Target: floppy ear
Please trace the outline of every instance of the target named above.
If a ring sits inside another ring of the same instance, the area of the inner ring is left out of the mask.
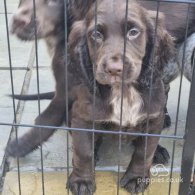
[[[150,88],[151,76],[153,72],[153,83],[155,82],[157,78],[162,77],[163,72],[163,68],[167,65],[168,61],[175,55],[174,38],[169,34],[165,27],[164,20],[164,15],[163,13],[159,13],[158,18],[158,20],[156,20],[156,12],[152,11],[146,11],[147,16],[146,18],[147,32],[147,36],[146,53],[143,59],[142,70],[140,76],[140,87],[145,88]]]
[[[93,82],[94,78],[93,73],[93,66],[90,58],[89,53],[86,35],[86,29],[85,22],[83,19],[82,21],[78,21],[74,23],[70,34],[69,37],[69,52],[70,60],[69,71],[73,73],[73,75],[75,75],[83,82],[88,86],[90,92],[93,92]]]
[[[68,44],[70,52],[71,54],[73,51],[81,40],[84,38],[85,38],[85,33],[86,29],[85,20],[79,20],[81,21],[77,21],[73,23],[69,36],[68,40]]]

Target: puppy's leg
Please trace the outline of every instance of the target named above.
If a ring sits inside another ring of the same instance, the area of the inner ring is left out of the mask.
[[[20,138],[18,138],[18,144],[16,140],[16,139],[10,142],[8,145],[6,150],[8,154],[9,155],[13,157],[22,157],[34,150],[45,141],[54,133],[55,129],[39,128],[31,128],[31,130],[25,134]],[[48,125],[59,126],[63,122],[64,116],[64,112],[65,108],[64,99],[61,100],[57,98],[54,98],[51,102],[47,109],[38,116],[35,121],[35,125],[45,125],[50,126]]]
[[[61,125],[62,122],[64,118],[66,102],[64,96],[65,98],[65,71],[64,50],[64,43],[60,42],[58,46],[56,48],[55,54],[52,62],[52,66],[56,83],[56,88],[55,97],[54,97],[49,105],[44,112],[43,112],[37,117],[35,121],[35,125],[40,125],[57,126]],[[21,157],[26,155],[36,148],[45,141],[54,133],[55,129],[50,129],[32,128],[32,129],[20,138],[19,137],[18,144],[16,140],[15,140],[9,143],[7,150],[8,154],[14,157],[18,156]],[[42,133],[42,135],[40,138],[40,133]]]
[[[168,153],[167,149],[159,144],[158,145],[155,152],[153,160],[153,164],[167,164],[170,158],[169,151]]]
[[[132,157],[132,159],[123,177],[122,178],[120,183],[122,187],[123,187],[129,192],[134,193],[138,193],[143,191],[149,184],[149,170],[152,163],[153,156],[156,149],[157,144],[159,140],[159,138],[148,138],[148,147],[146,153],[146,162],[144,166],[144,153],[145,149],[144,150],[145,144],[145,142],[143,137],[141,137],[137,139],[135,151]],[[144,168],[145,166],[145,176],[144,173]]]
[[[170,156],[168,150],[164,147],[161,145],[159,143],[154,154],[153,163],[154,164],[164,164],[168,163],[168,162],[170,158]],[[134,145],[134,140],[133,143]]]
[[[164,111],[165,115],[163,128],[167,128],[171,126],[171,117],[169,115],[167,108],[168,94],[170,90],[170,85],[169,84],[165,84],[165,89],[166,103],[165,108],[164,106]]]
[[[149,184],[149,171],[152,164],[153,159],[155,151],[159,141],[159,137],[148,137],[147,139],[146,158],[145,157],[145,138],[143,137],[138,137],[135,143],[135,150],[133,154],[132,159],[125,173],[120,182],[121,186],[125,188],[128,192],[134,193],[138,193],[143,191]],[[150,132],[159,133],[161,132],[156,132],[155,129],[160,129],[161,125],[154,125],[152,129],[150,125],[150,129],[154,131],[150,131]]]
[[[95,190],[95,184],[94,171],[94,167],[92,164],[92,154],[93,156],[92,147],[92,134],[88,132],[72,131],[73,156],[73,162],[72,160],[73,166],[73,170],[70,176],[69,177],[67,184],[67,188],[69,188],[73,194],[74,195],[92,195]],[[73,123],[70,125],[74,128],[91,128],[91,125],[78,118],[76,119],[74,118],[71,123]]]
[[[103,139],[102,135],[95,136],[96,139],[95,140],[94,153],[95,165],[99,160],[99,154],[98,153],[103,141]]]

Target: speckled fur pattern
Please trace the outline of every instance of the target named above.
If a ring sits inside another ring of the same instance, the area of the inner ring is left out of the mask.
[[[180,70],[182,70],[182,66],[184,67],[183,69],[183,73],[186,78],[187,78],[190,82],[192,78],[193,66],[195,54],[195,33],[189,37],[187,38],[186,43],[186,50],[184,47],[185,43],[182,43],[178,50],[177,57],[178,63],[179,61],[179,66]],[[184,55],[184,51],[185,49],[185,53]]]

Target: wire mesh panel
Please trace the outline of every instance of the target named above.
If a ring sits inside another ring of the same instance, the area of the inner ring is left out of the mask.
[[[169,165],[166,195],[173,193],[173,180],[175,169],[175,161],[181,160],[181,171],[178,194],[182,195],[190,193],[190,184],[193,172],[194,147],[194,131],[195,125],[193,120],[194,114],[194,61],[195,41],[194,37],[195,27],[195,2],[191,0],[134,1],[130,0],[121,1],[117,0],[88,0],[84,1],[80,0],[36,1],[20,1],[18,12],[13,16],[11,28],[8,24],[7,0],[4,0],[4,9],[9,67],[10,75],[12,103],[14,120],[10,122],[0,121],[0,127],[10,126],[15,138],[10,140],[6,149],[7,157],[11,156],[17,158],[18,190],[17,194],[23,194],[21,180],[21,158],[36,149],[40,151],[41,194],[46,194],[44,155],[43,143],[58,129],[66,131],[66,166],[65,170],[68,180],[66,193],[75,195],[84,194],[89,195],[95,193],[96,186],[95,182],[97,158],[102,136],[117,137],[116,141],[117,149],[115,153],[117,177],[115,194],[121,194],[121,187],[125,188],[129,193],[140,193],[145,194],[145,189],[153,181],[149,177],[149,170],[156,157],[158,165],[165,167],[163,163],[167,158],[160,161],[159,154],[163,156],[162,146],[157,144],[160,138],[171,145],[171,156]],[[11,47],[9,27],[19,39],[33,42],[36,76],[37,94],[30,98],[37,100],[38,115],[34,125],[22,123],[17,118],[18,112],[15,99],[19,98],[28,100],[29,96],[15,96],[12,60],[13,57]],[[41,99],[46,96],[40,92],[40,73],[39,48],[38,44],[40,39],[45,39],[51,55],[51,64],[55,82],[55,92],[49,93],[50,105],[41,113]],[[171,89],[177,87],[175,103],[175,110],[171,133],[161,133],[162,128],[170,125],[170,118],[167,112],[167,101],[170,84],[179,75],[177,85],[171,84]],[[190,89],[185,128],[180,119],[182,99],[183,73],[190,82]],[[124,138],[133,141],[135,152],[131,155],[131,160],[124,175],[121,180],[121,172],[124,172],[123,153]],[[18,127],[26,127],[31,128],[30,132],[18,138]],[[176,159],[178,142],[182,144],[183,154]],[[72,165],[70,164],[71,154],[73,155]],[[72,145],[71,152],[69,145],[71,141]]]

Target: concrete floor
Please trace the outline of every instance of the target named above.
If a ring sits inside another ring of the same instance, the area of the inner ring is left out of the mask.
[[[9,65],[7,47],[4,9],[2,5],[0,9],[0,87],[1,91],[0,96],[0,165],[0,178],[2,176],[5,160],[5,155],[4,150],[10,137],[11,127],[1,125],[1,123],[12,123],[14,119],[12,99],[6,96],[7,94],[11,94],[11,89]],[[25,90],[28,93],[37,93],[36,75],[35,64],[28,62],[33,53],[33,43],[22,43],[14,37],[10,36],[13,72],[14,92],[18,94],[21,92],[23,85]],[[43,155],[44,169],[45,173],[66,170],[68,162],[67,155],[67,147],[70,154],[69,159],[69,163],[71,166],[71,145],[67,146],[67,136],[67,132],[59,130],[43,145]],[[107,136],[104,141],[99,154],[100,159],[97,165],[97,170],[117,171],[118,161],[117,155],[118,153],[118,142]],[[47,54],[46,48],[43,42],[39,42],[39,58],[40,90],[42,92],[46,92],[54,89],[54,85],[52,73],[50,69],[50,60]],[[35,118],[38,114],[38,106],[37,102],[26,102],[25,104],[21,102],[15,101],[17,109],[17,122],[24,124],[28,124],[32,125]],[[176,114],[177,109],[179,84],[180,78],[178,78],[172,82],[168,102],[168,109],[172,120],[172,124],[170,128],[163,131],[163,134],[169,135],[173,135],[175,130]],[[187,108],[188,104],[189,90],[190,84],[184,77],[182,85],[181,101],[179,107],[179,113],[177,135],[184,135]],[[39,172],[41,168],[40,151],[39,149],[20,159],[20,169],[23,175],[30,172]],[[128,164],[132,151],[131,145],[123,138],[121,155],[122,159],[120,159],[122,172]],[[176,141],[176,149],[174,159],[174,171],[179,173],[181,164],[181,157],[183,141],[181,140]],[[17,164],[15,159],[9,159],[10,164],[8,178],[10,178],[10,173],[12,179],[17,177],[13,172],[17,170]],[[171,157],[172,152],[173,141],[169,139],[161,139],[160,143],[168,149]],[[9,19],[12,12],[16,9],[17,5],[16,0],[7,0],[8,7]],[[43,111],[47,106],[50,101],[41,101],[41,111]],[[26,132],[29,128],[18,128],[19,136]],[[170,168],[171,161],[166,167]],[[4,190],[3,195],[7,195]]]
[[[47,172],[44,174],[45,186],[45,195],[69,195],[65,187],[66,179],[66,173],[62,172],[53,172],[51,173]],[[117,174],[112,172],[102,172],[96,171],[96,183],[97,187],[96,191],[94,195],[117,195]],[[21,193],[25,195],[41,195],[42,191],[41,174],[39,173],[33,173],[21,172]],[[167,181],[165,180],[169,179],[168,176],[162,176],[158,178],[154,177],[151,178],[153,182],[147,190],[145,190],[144,195],[156,195],[158,191],[158,195],[163,195],[168,194],[169,186]],[[18,185],[17,178],[17,172],[9,172],[6,177],[4,189],[1,195],[19,195]],[[172,183],[171,191],[171,195],[178,195],[178,184],[177,180],[179,176],[174,173],[173,178],[175,182]],[[120,195],[131,195],[125,190],[120,188],[119,191]]]

